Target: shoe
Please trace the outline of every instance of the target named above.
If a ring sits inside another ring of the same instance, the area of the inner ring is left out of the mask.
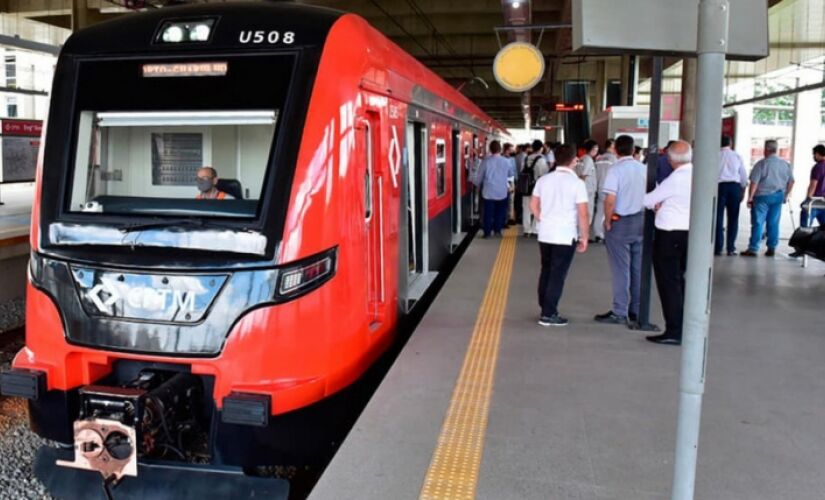
[[[496,231],[498,232],[495,232],[495,236],[498,237],[502,237],[502,233],[500,231]]]
[[[523,236],[525,238],[530,238],[531,234],[532,233],[524,233]]]
[[[792,258],[797,258],[801,257],[805,255],[804,252],[798,250],[791,253],[787,255]]]
[[[768,249],[765,254],[766,257],[774,257],[775,255],[775,249]]]
[[[628,318],[629,322],[636,322],[638,318],[637,314],[630,312],[632,313],[628,313]]]
[[[665,345],[672,345],[677,346],[681,345],[681,339],[670,335],[666,332],[659,335],[645,337],[647,341],[654,343]]]
[[[484,234],[482,237],[482,239],[489,239],[490,237],[490,235],[488,234]]]
[[[569,323],[567,319],[556,314],[552,316],[541,316],[538,322],[539,325],[544,326],[565,326]]]
[[[727,251],[727,256],[735,256],[739,255],[739,252],[735,251],[737,250]]]
[[[756,257],[759,255],[755,252],[750,250],[746,250],[746,251],[740,253],[739,255],[745,257]]]
[[[612,310],[606,313],[594,316],[594,320],[601,323],[618,324],[627,324],[627,317],[623,316],[616,315]]]
[[[605,240],[603,238],[599,237],[595,237],[594,239],[596,243],[601,243]]]
[[[723,255],[721,251],[719,252],[714,252],[714,256],[718,257]]]

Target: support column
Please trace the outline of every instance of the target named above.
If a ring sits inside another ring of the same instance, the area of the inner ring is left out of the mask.
[[[680,138],[692,144],[695,137],[696,111],[696,92],[697,60],[691,58],[683,60],[681,94],[681,113],[679,134]]]
[[[596,66],[595,95],[594,104],[592,111],[591,116],[595,117],[605,109],[606,105],[607,83],[607,70],[605,61],[597,61]]]
[[[805,197],[811,167],[814,162],[812,155],[812,148],[817,145],[818,133],[821,127],[822,93],[822,88],[796,94],[794,102],[794,115],[792,137],[792,164],[796,185],[791,197],[791,202],[797,205],[803,201]],[[799,81],[798,86],[807,85],[818,82],[816,78],[806,78]]]
[[[72,0],[71,23],[71,30],[74,32],[100,22],[106,19],[106,16],[99,11],[101,10],[90,9],[88,6],[88,0]]]
[[[622,105],[627,106],[634,106],[637,100],[638,84],[638,57],[634,55],[622,55],[622,71],[621,75],[622,89]]]
[[[747,104],[735,107],[736,119],[736,130],[734,140],[734,149],[740,155],[747,170],[749,171],[752,164],[751,150],[752,144],[753,116],[753,104]]]
[[[697,103],[695,148],[692,177],[690,224],[684,310],[679,403],[672,495],[672,500],[692,500],[694,496],[701,416],[707,361],[709,319],[711,307],[715,211],[718,183],[718,169],[720,154],[721,118],[724,84],[725,58],[728,42],[729,0],[700,0],[699,6],[697,43],[698,47],[697,84],[695,94],[702,97]]]

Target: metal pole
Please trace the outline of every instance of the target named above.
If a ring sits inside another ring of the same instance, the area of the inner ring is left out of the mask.
[[[659,136],[661,112],[663,57],[655,56],[652,61],[653,65],[651,79],[651,92],[649,114],[649,130],[647,164],[647,193],[655,189],[658,166],[659,148]],[[650,323],[650,311],[652,280],[652,268],[653,240],[655,232],[655,212],[646,209],[645,215],[641,275],[641,287],[639,312],[635,329],[647,331],[659,331],[658,327]]]
[[[692,500],[694,496],[696,465],[708,346],[708,328],[711,302],[714,228],[719,158],[719,138],[721,134],[721,114],[723,98],[725,59],[728,37],[729,4],[727,0],[701,0],[699,4],[698,47],[696,142],[692,183],[688,262],[686,274],[686,282],[679,406],[672,500]]]

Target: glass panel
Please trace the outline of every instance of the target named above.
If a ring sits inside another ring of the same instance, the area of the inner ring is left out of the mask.
[[[200,215],[232,217],[255,217],[269,160],[278,113],[273,110],[201,112],[186,111],[170,112],[105,112],[81,111],[69,211],[112,214]],[[223,200],[223,203],[205,203],[201,200]]]

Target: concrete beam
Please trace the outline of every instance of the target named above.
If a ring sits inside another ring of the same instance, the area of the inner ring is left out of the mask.
[[[5,35],[0,35],[0,45],[8,46],[36,52],[41,52],[56,55],[60,52],[60,47],[55,45],[47,44],[29,40],[22,39],[18,37]]]

